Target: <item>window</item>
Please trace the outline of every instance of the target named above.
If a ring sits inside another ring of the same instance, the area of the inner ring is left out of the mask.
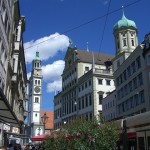
[[[132,38],[131,41],[132,46],[135,46],[134,41]]]
[[[123,39],[123,47],[127,46],[127,42],[126,39]]]
[[[128,93],[127,83],[124,87],[124,94],[127,95]]]
[[[102,85],[102,79],[98,79],[98,84],[101,85]]]
[[[39,97],[35,97],[35,103],[39,103]]]
[[[138,94],[135,94],[134,97],[135,105],[138,106],[139,105],[139,101]]]
[[[89,67],[85,67],[85,71],[89,71]]]
[[[79,98],[79,111],[81,108],[81,102]]]
[[[87,88],[87,82],[85,82],[85,88]]]
[[[37,63],[37,67],[40,67],[40,65],[41,64]]]
[[[132,73],[135,73],[136,72],[136,68],[135,63],[134,61],[131,65]]]
[[[89,105],[92,105],[92,99],[90,94],[89,97]]]
[[[85,99],[86,101],[86,107],[88,107],[88,99],[87,95]]]
[[[82,99],[82,110],[84,107],[84,96]]]
[[[80,91],[80,86],[79,88],[79,93]]]
[[[144,91],[141,91],[139,94],[139,98],[141,103],[144,103],[145,102],[144,95]]]
[[[129,89],[130,93],[133,89],[132,86],[132,82],[131,80],[128,84]]]
[[[130,65],[127,69],[128,77],[132,76],[131,75],[131,72]]]
[[[125,37],[125,33],[121,34],[124,36],[122,37]]]
[[[117,86],[119,86],[119,77],[117,77],[116,82],[117,82]]]
[[[89,86],[91,86],[91,80],[89,80]]]
[[[84,90],[84,85],[82,85],[82,90]]]
[[[136,60],[137,69],[141,68],[141,64],[140,55]]]
[[[103,95],[101,94],[99,94],[99,105],[103,104],[102,103]]]
[[[35,80],[35,85],[37,85],[37,80]]]
[[[142,73],[141,72],[138,76],[138,81],[139,85],[142,85],[143,83]]]
[[[124,81],[128,80],[127,79],[126,72],[126,69],[123,73]]]
[[[106,80],[106,85],[110,85],[110,81],[112,80]]]
[[[135,90],[137,87],[137,79],[136,76],[133,80],[133,85]]]
[[[41,82],[39,81],[41,80],[38,80],[38,84],[39,86]]]

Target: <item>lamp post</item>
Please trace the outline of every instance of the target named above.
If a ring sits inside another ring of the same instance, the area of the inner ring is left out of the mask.
[[[44,135],[45,133],[45,124],[46,124],[49,117],[46,115],[46,111],[43,116],[42,115],[41,120],[44,126]]]

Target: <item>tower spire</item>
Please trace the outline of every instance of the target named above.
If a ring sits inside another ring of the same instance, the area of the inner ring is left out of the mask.
[[[122,19],[126,18],[124,12],[124,6],[122,6]]]
[[[87,41],[87,50],[89,53],[88,43]]]
[[[37,48],[37,52],[36,50],[35,60],[40,60],[39,56],[38,45]]]

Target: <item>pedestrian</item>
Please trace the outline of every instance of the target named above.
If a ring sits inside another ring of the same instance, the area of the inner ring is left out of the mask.
[[[12,144],[10,142],[8,150],[14,150],[14,148]]]

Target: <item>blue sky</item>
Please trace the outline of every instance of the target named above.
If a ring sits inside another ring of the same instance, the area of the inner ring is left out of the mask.
[[[149,12],[150,0],[141,0],[133,5],[126,7],[126,6],[137,1],[138,0],[111,0],[109,12],[117,11],[108,15],[104,34],[101,47],[100,46],[103,31],[105,22],[105,17],[96,20],[89,23],[86,23],[92,20],[102,16],[106,14],[109,4],[109,0],[20,0],[20,7],[21,15],[26,17],[26,29],[24,33],[24,41],[25,53],[27,65],[27,72],[29,77],[31,70],[31,62],[34,58],[36,49],[40,52],[40,56],[42,60],[42,66],[44,79],[43,84],[43,96],[42,109],[44,110],[53,111],[53,98],[56,91],[61,91],[61,76],[64,66],[64,57],[69,43],[69,39],[73,40],[73,45],[82,50],[86,50],[88,41],[88,47],[90,51],[111,54],[115,55],[115,49],[113,33],[113,26],[122,16],[121,6],[124,5],[125,7],[124,9],[125,15],[128,19],[135,21],[138,29],[138,39],[140,44],[144,38],[145,34],[150,31],[150,21]],[[41,42],[46,40],[47,41],[40,44],[37,44]],[[70,32],[65,32],[73,28]],[[76,27],[81,26],[80,28],[74,29]],[[85,23],[88,24],[81,25]]]

